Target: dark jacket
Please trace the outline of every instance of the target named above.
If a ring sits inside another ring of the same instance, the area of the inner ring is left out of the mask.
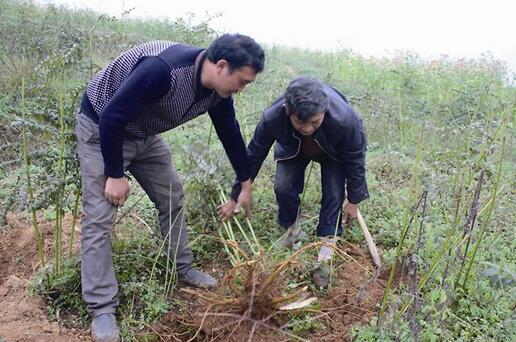
[[[325,90],[329,97],[330,103],[321,126],[314,132],[314,139],[321,149],[331,158],[341,163],[344,167],[346,180],[347,196],[349,201],[356,204],[369,197],[365,176],[365,165],[366,139],[362,124],[362,120],[359,116],[351,107],[344,96],[331,86],[325,85]],[[253,137],[247,148],[247,152],[250,162],[251,179],[255,178],[273,143],[275,142],[274,157],[275,161],[279,161],[294,158],[301,152],[301,139],[299,133],[293,128],[285,107],[285,95],[283,94],[268,108],[264,112],[260,121],[257,126]],[[237,199],[240,190],[239,184],[235,183],[230,197]]]

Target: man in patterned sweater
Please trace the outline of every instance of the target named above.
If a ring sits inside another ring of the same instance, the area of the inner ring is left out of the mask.
[[[117,207],[123,206],[129,194],[129,184],[123,173],[128,170],[140,184],[158,209],[161,232],[165,240],[166,251],[176,266],[179,280],[189,285],[213,288],[217,283],[214,278],[192,267],[193,256],[188,244],[187,228],[184,223],[182,206],[183,196],[182,186],[172,162],[170,148],[158,134],[176,127],[204,113],[208,112],[243,190],[238,197],[236,210],[243,208],[250,215],[251,193],[250,171],[244,144],[234,110],[232,96],[254,80],[264,67],[264,51],[252,38],[238,34],[225,34],[216,39],[207,50],[167,41],[154,41],[139,45],[123,53],[95,76],[88,85],[81,101],[76,125],[77,147],[81,169],[84,216],[81,235],[82,262],[81,275],[83,297],[92,316],[92,336],[95,341],[119,341],[119,334],[115,316],[118,287],[111,254],[110,231],[114,223]]]

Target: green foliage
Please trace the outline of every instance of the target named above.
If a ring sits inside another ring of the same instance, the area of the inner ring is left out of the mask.
[[[396,254],[400,234],[423,191],[428,190],[428,209],[420,219],[425,230],[421,249],[415,251],[418,228],[410,226],[400,256],[417,255],[420,299],[417,317],[419,338],[424,341],[445,340],[515,340],[515,238],[514,155],[513,151],[516,90],[508,80],[506,67],[488,55],[476,60],[455,60],[447,58],[426,62],[414,54],[401,54],[392,58],[364,58],[349,51],[326,53],[274,47],[267,49],[266,69],[256,82],[235,98],[237,114],[245,140],[249,141],[261,112],[283,91],[291,77],[306,73],[323,79],[342,91],[363,118],[368,137],[367,176],[371,198],[359,206],[387,264],[398,262]],[[75,157],[73,128],[78,100],[88,80],[111,59],[130,46],[150,39],[166,39],[203,46],[207,45],[215,35],[208,22],[193,26],[187,21],[138,20],[101,16],[89,11],[74,12],[53,6],[40,7],[28,2],[0,0],[0,146],[3,158],[0,164],[0,219],[4,219],[9,210],[30,209],[45,210],[56,218],[55,201],[62,195],[63,211],[71,211],[75,193],[80,186],[77,161]],[[220,187],[227,191],[235,177],[206,115],[163,135],[172,147],[175,164],[185,181],[185,207],[198,262],[221,263],[222,245],[210,237],[219,225],[213,203],[217,203]],[[170,307],[170,300],[163,298],[166,275],[156,242],[147,235],[118,238],[114,243],[115,264],[120,283],[121,325],[132,327],[123,331],[128,339],[138,324],[149,323]],[[72,312],[79,317],[87,317],[81,299],[77,257],[66,261],[60,274],[56,275],[50,267],[43,270],[35,286],[36,290],[47,297],[53,312]],[[254,214],[251,225],[267,249],[281,234],[275,221],[277,212],[273,187],[274,162],[269,155],[254,183]],[[400,314],[400,303],[410,298],[403,283],[394,293],[380,327],[376,322],[354,329],[353,338],[362,341],[412,340],[415,332],[405,314]],[[300,224],[311,239],[317,224],[320,194],[320,172],[317,166],[306,188]],[[481,241],[476,257],[465,251],[464,227],[480,170],[485,174],[479,201],[479,211],[470,236],[472,246]],[[22,172],[21,133],[25,128],[28,134],[31,177],[35,201],[29,203],[27,182]],[[153,204],[146,197],[134,207],[135,213],[153,228],[157,226]],[[307,332],[323,328],[307,317],[293,317],[292,330]],[[288,276],[307,281],[311,261],[308,257]],[[462,260],[473,265],[464,285],[456,280]],[[60,159],[60,113],[64,114],[66,149]],[[345,238],[356,243],[364,243],[356,225],[345,233]],[[125,209],[141,195],[133,193]],[[159,262],[153,277],[150,273],[156,258]],[[64,174],[56,171],[64,160]],[[497,196],[491,197],[494,187],[499,187]],[[22,79],[26,85],[22,102]],[[284,253],[277,251],[277,259],[284,258]],[[507,153],[500,155],[505,141]]]
[[[302,333],[312,333],[323,330],[326,328],[324,324],[314,318],[315,314],[311,313],[305,314],[291,314],[289,321],[289,327],[293,333],[297,334]]]
[[[126,336],[132,336],[143,326],[152,322],[171,308],[170,299],[164,297],[165,290],[166,264],[166,259],[161,252],[161,240],[140,231],[123,226],[124,235],[114,239],[112,244],[115,269],[116,276],[119,282],[119,311]],[[40,270],[37,276],[30,285],[31,291],[47,298],[50,314],[55,316],[66,317],[80,325],[88,323],[89,319],[84,302],[81,295],[80,268],[80,256],[75,256],[65,261],[62,273],[55,273],[52,264]],[[151,273],[157,259],[155,271],[151,276]]]
[[[49,301],[50,305],[48,306],[50,314],[55,316],[59,312],[66,314],[70,314],[79,318],[79,321],[85,322],[87,318],[86,308],[81,296],[80,277],[80,258],[75,256],[64,261],[63,270],[60,274],[55,273],[53,264],[49,264],[44,268],[40,269],[37,275],[32,281],[29,286],[29,290],[34,293],[44,296]]]
[[[214,153],[214,148],[211,149],[206,145],[202,143],[196,143],[183,146],[185,158],[189,162],[185,162],[181,169],[185,177],[185,207],[187,215],[187,223],[192,232],[191,236],[195,239],[191,249],[196,253],[197,262],[201,264],[206,261],[212,261],[222,250],[222,246],[220,242],[210,237],[217,229],[219,225],[215,212],[215,203],[219,203],[219,190],[222,183],[226,187],[231,183],[230,170],[227,164],[227,159],[221,150],[220,153]]]
[[[491,286],[498,289],[503,288],[508,288],[516,286],[516,273],[511,270],[508,266],[503,266],[490,263],[485,263],[489,266],[481,272],[479,276],[483,278],[487,278]]]

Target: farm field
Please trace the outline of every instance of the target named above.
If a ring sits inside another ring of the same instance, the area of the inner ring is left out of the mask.
[[[185,212],[196,266],[217,278],[221,286],[212,292],[188,288],[178,282],[161,250],[162,244],[154,205],[130,175],[131,196],[117,214],[117,222],[112,231],[112,245],[120,299],[117,317],[125,341],[516,341],[516,219],[514,126],[516,103],[514,77],[504,64],[487,54],[474,60],[444,58],[427,61],[414,54],[402,53],[392,58],[365,58],[347,50],[330,53],[267,45],[265,70],[254,83],[233,98],[244,140],[248,143],[263,110],[277,98],[295,75],[312,75],[340,90],[363,119],[368,141],[366,172],[370,198],[358,206],[381,254],[383,267],[374,266],[358,221],[346,228],[331,266],[330,288],[317,289],[311,280],[320,244],[315,236],[321,197],[321,173],[317,162],[308,167],[299,220],[305,238],[290,251],[278,245],[282,233],[276,220],[277,206],[273,188],[275,164],[270,153],[253,185],[253,215],[248,220],[240,215],[225,225],[217,218],[216,207],[228,193],[235,175],[206,114],[164,134],[185,189]],[[50,6],[41,8],[27,1],[0,0],[0,341],[90,341],[89,318],[80,292],[80,180],[74,133],[77,106],[87,83],[96,72],[129,47],[149,40],[170,40],[205,48],[217,35],[208,22],[193,26],[186,21],[116,19],[88,11],[76,11]],[[314,297],[310,305],[295,309],[279,309],[286,304]]]

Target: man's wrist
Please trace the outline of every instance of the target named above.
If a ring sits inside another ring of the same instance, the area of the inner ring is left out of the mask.
[[[249,178],[248,180],[240,182],[241,188],[243,190],[251,190],[252,186],[251,180]]]

